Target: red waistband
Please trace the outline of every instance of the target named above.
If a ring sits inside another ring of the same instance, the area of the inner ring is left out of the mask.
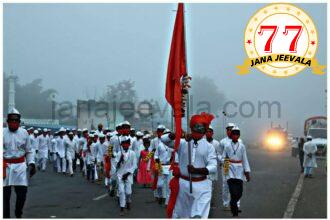
[[[232,163],[242,163],[242,160],[228,160]]]
[[[191,177],[191,181],[193,182],[197,182],[202,181],[208,178],[206,177],[208,176],[202,176],[200,177]],[[182,175],[180,175],[180,179],[181,178],[188,181],[190,180],[189,177]]]
[[[17,163],[21,163],[25,162],[25,157],[23,156],[19,158],[14,158],[8,159],[4,158],[4,163],[15,163],[13,164]]]

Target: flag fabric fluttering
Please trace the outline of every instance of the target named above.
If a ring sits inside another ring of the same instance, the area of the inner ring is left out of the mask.
[[[182,133],[182,119],[184,111],[183,100],[182,101],[183,93],[184,89],[182,83],[182,77],[187,77],[186,56],[185,40],[184,19],[184,3],[179,3],[174,27],[169,58],[168,65],[167,75],[165,96],[167,101],[172,107],[174,115],[175,127],[175,137],[174,152],[178,150]],[[171,218],[173,213],[176,201],[179,191],[179,178],[178,174],[180,173],[178,165],[174,164],[174,160],[172,160],[171,167],[174,176],[169,183],[171,192],[167,208],[167,217]]]
[[[179,145],[182,131],[182,91],[181,78],[187,75],[186,64],[186,54],[185,41],[184,18],[184,3],[179,3],[174,27],[169,58],[167,74],[166,86],[165,97],[168,102],[172,107],[174,113],[175,123],[175,131],[176,135],[175,144],[175,149],[177,149]]]

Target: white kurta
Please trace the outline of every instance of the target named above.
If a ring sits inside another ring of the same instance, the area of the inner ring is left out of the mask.
[[[130,200],[130,196],[132,193],[132,189],[131,187],[133,183],[133,175],[135,168],[136,161],[136,157],[135,152],[129,149],[127,152],[123,151],[124,152],[119,152],[116,158],[116,163],[118,163],[120,159],[122,154],[124,155],[124,160],[121,164],[120,166],[117,170],[118,190],[119,198],[121,207],[125,207],[127,201],[128,202],[132,202],[128,200]],[[123,181],[122,176],[127,173],[131,173],[129,174],[125,182],[124,179]]]
[[[41,159],[48,159],[49,142],[49,137],[46,135],[47,136],[41,135],[37,138],[39,142],[38,158]]]
[[[108,146],[107,143],[109,142],[100,143],[99,141],[96,146],[97,150],[96,151],[96,155],[97,161],[98,163],[103,162],[104,164],[104,155],[106,155],[108,150]]]
[[[246,149],[243,143],[239,142],[235,143],[231,141],[226,143],[222,156],[223,163],[226,156],[228,156],[230,160],[237,161],[241,161],[241,163],[235,163],[231,162],[229,166],[229,171],[227,175],[225,175],[225,176],[227,180],[231,178],[236,179],[240,179],[244,181],[246,180],[244,173],[245,172],[251,172],[246,151]]]
[[[216,140],[214,139],[210,142],[209,143],[214,147],[217,157],[217,163],[220,164],[221,156],[222,151],[220,149],[220,143]],[[210,180],[214,181],[218,180],[218,172],[213,173],[215,174],[210,174],[209,176]],[[217,164],[217,168],[219,167]]]
[[[95,151],[94,147],[95,143],[93,143],[89,146],[89,150],[86,143],[86,146],[85,144],[83,150],[85,154],[85,161],[87,165],[94,164],[95,162]]]
[[[115,134],[112,138],[111,136],[110,142],[113,146],[113,151],[117,153],[121,151],[122,150],[120,144],[120,136],[116,135]]]
[[[134,151],[130,150],[126,151],[128,152],[119,152],[116,157],[116,166],[119,161],[122,154],[124,155],[124,162],[122,162],[120,166],[117,170],[117,178],[121,180],[123,175],[128,172],[132,173],[133,174],[134,170],[135,170],[136,158]],[[130,175],[129,175],[127,179],[127,181],[132,184],[133,184],[133,175]]]
[[[36,156],[36,152],[39,148],[39,142],[38,135],[36,138],[33,134],[29,136],[31,147],[32,150],[35,156]]]
[[[76,141],[68,139],[64,141],[66,142],[65,143],[64,146],[65,144],[66,154],[66,159],[69,160],[73,160],[75,157],[75,153],[76,145],[77,145]]]
[[[12,132],[7,128],[3,128],[3,158],[8,159],[21,158],[19,157],[26,156],[26,162],[19,163],[13,164],[7,164],[6,173],[6,177],[3,181],[3,186],[18,185],[28,186],[27,173],[27,165],[25,164],[30,164],[34,163],[34,155],[30,145],[29,136],[26,130],[19,128],[16,132]]]
[[[316,158],[317,146],[313,143],[311,141],[307,141],[309,142],[304,143],[303,147],[304,155],[304,159],[303,166],[306,167],[310,167],[315,168],[317,167]],[[311,154],[311,157],[308,156],[308,154]]]
[[[64,145],[65,141],[64,137],[60,138],[62,137],[59,137],[55,140],[57,141],[56,146],[56,154],[57,152],[60,158],[64,158],[65,156],[65,147]]]
[[[143,146],[143,140],[141,139],[137,140],[136,138],[132,145],[132,149],[135,153],[137,160],[138,161],[139,161],[140,155],[141,150],[141,146]],[[144,148],[144,147],[142,148],[143,150]]]
[[[155,149],[156,149],[154,156],[155,159],[159,159],[162,165],[163,164],[169,164],[171,158],[171,154],[173,151],[174,150],[170,148],[164,144],[164,143],[160,141],[156,147]]]
[[[210,207],[211,198],[212,192],[212,183],[210,179],[206,179],[202,181],[192,183],[193,192],[194,193],[190,194],[189,189],[189,181],[180,178],[179,184],[179,192],[175,207],[173,213],[173,218],[190,218],[195,217],[208,218]],[[191,164],[196,168],[207,168],[210,174],[214,174],[217,170],[217,162],[216,153],[214,147],[203,138],[196,143],[195,145],[193,139],[190,143],[192,156],[191,160]],[[187,167],[189,161],[188,158],[188,142],[181,138],[180,143],[178,151],[178,161],[180,169],[180,173],[185,176],[188,176],[188,172]],[[162,135],[162,141],[168,146],[172,146],[174,145],[168,142],[168,135]],[[192,174],[192,177],[199,177],[202,175]]]

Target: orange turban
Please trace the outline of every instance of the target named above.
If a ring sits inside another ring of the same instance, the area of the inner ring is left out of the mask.
[[[202,124],[207,128],[208,128],[211,122],[214,118],[214,115],[206,113],[207,112],[203,112],[199,115],[194,115],[191,117],[190,124],[190,128],[192,128],[195,124],[199,123],[197,124]]]

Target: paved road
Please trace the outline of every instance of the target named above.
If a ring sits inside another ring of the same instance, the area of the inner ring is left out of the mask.
[[[105,194],[104,186],[90,183],[85,180],[79,175],[72,177],[65,176],[53,173],[50,169],[44,173],[38,172],[31,180],[26,205],[24,211],[23,217],[30,218],[47,218],[51,217],[64,218],[119,218],[119,209],[116,201],[108,196],[96,200],[92,200]],[[248,154],[252,171],[252,178],[251,182],[244,184],[244,190],[241,205],[242,212],[239,217],[248,218],[282,218],[291,197],[296,187],[299,176],[299,170],[298,159],[290,157],[290,151],[275,153],[271,153],[257,148],[248,150]],[[319,218],[326,218],[326,172],[324,166],[325,162],[319,161],[319,167],[315,173],[315,178],[304,180],[303,187],[297,203],[293,217],[300,218],[308,217]],[[160,206],[153,201],[153,194],[150,189],[146,189],[135,185],[134,188],[133,203],[131,211],[125,214],[124,218],[165,218],[165,206]],[[212,210],[210,217],[215,218],[227,218],[231,217],[230,212],[224,211],[221,206],[220,195],[221,191],[220,186],[222,181],[219,181],[216,191],[216,201],[215,206]]]

